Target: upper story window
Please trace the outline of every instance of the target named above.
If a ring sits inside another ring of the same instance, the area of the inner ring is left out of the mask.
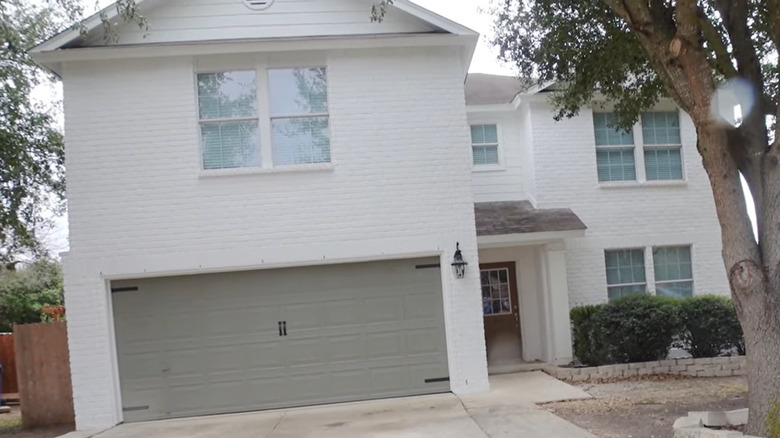
[[[202,149],[202,168],[208,170],[260,166],[260,150],[258,146],[258,129],[259,121],[257,107],[256,80],[256,71],[236,71],[229,72],[198,74],[198,94]]]
[[[309,69],[273,69],[269,71],[270,110],[272,129],[273,157],[274,165],[284,165],[326,163],[331,162],[330,149],[328,103],[326,71],[323,67]]]
[[[642,130],[646,176],[647,180],[683,180],[682,151],[679,116],[678,112],[650,112],[642,114]]]
[[[473,163],[475,166],[494,165],[499,164],[499,159],[498,146],[499,146],[497,125],[493,124],[491,125],[472,125],[471,128]]]
[[[641,293],[646,293],[647,289],[647,284],[645,270],[644,249],[626,249],[624,250],[609,250],[605,251],[605,259],[609,301],[632,294]]]
[[[635,158],[635,144],[633,132],[615,128],[617,120],[613,113],[594,113],[593,116],[597,155],[597,163],[598,177],[600,182],[617,181],[633,181],[637,180]]]
[[[691,246],[681,246],[679,247],[662,247],[653,249],[653,254],[655,274],[656,290],[657,295],[673,297],[688,297],[693,295],[693,280],[691,250]]]
[[[199,114],[201,137],[202,169],[210,170],[326,163],[331,162],[326,68],[287,68],[281,69],[234,71],[197,74]]]

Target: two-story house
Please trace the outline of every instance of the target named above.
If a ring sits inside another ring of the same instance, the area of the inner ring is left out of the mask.
[[[554,86],[525,89],[512,77],[472,74],[466,84],[467,113],[472,135],[473,163],[472,172],[483,296],[488,359],[491,364],[511,363],[518,355],[526,361],[564,362],[571,359],[567,321],[570,306],[600,303],[638,292],[677,297],[705,294],[730,294],[721,257],[721,238],[710,187],[697,150],[695,130],[690,118],[669,102],[659,103],[654,110],[643,114],[639,123],[630,131],[615,130],[609,103],[597,101],[589,108],[582,108],[577,117],[555,121],[556,112],[547,99]],[[504,298],[500,308],[487,305],[493,298],[496,269],[500,278],[511,272],[509,299]],[[568,289],[567,295],[556,294],[556,289]],[[516,322],[521,336],[509,326]]]
[[[150,29],[125,24],[115,28],[116,38],[106,38],[99,15],[85,21],[86,36],[74,28],[32,49],[34,58],[63,79],[71,251],[63,255],[74,402],[78,430],[102,429],[125,422],[442,392],[477,393],[489,390],[488,367],[527,361],[566,363],[572,360],[569,307],[638,291],[675,294],[722,291],[726,283],[718,257],[719,238],[712,199],[695,151],[692,125],[671,106],[646,115],[632,134],[611,130],[608,111],[583,110],[582,116],[556,124],[543,89],[521,92],[515,79],[475,75],[465,81],[478,34],[405,0],[397,0],[382,24],[370,23],[368,0],[139,0]]]

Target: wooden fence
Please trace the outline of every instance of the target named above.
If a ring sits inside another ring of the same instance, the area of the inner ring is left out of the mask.
[[[70,424],[74,424],[74,415],[66,323],[61,322],[13,326],[20,402],[23,427],[28,428]]]
[[[0,334],[0,364],[2,367],[2,380],[0,383],[0,388],[2,394],[6,394],[18,393],[17,375],[14,345],[14,337],[10,334]]]

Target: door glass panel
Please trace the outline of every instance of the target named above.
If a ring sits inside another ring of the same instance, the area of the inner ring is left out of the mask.
[[[512,300],[510,291],[509,276],[509,272],[507,268],[501,268],[499,269],[490,269],[482,270],[480,276],[482,289],[483,311],[483,315],[491,315],[512,314]]]

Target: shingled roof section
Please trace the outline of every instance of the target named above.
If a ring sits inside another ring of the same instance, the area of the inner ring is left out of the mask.
[[[529,201],[512,201],[508,202],[492,202],[475,204],[477,236],[490,236],[510,234],[519,234],[545,232],[584,230],[588,228],[572,210],[563,208],[559,209],[536,209]]]

